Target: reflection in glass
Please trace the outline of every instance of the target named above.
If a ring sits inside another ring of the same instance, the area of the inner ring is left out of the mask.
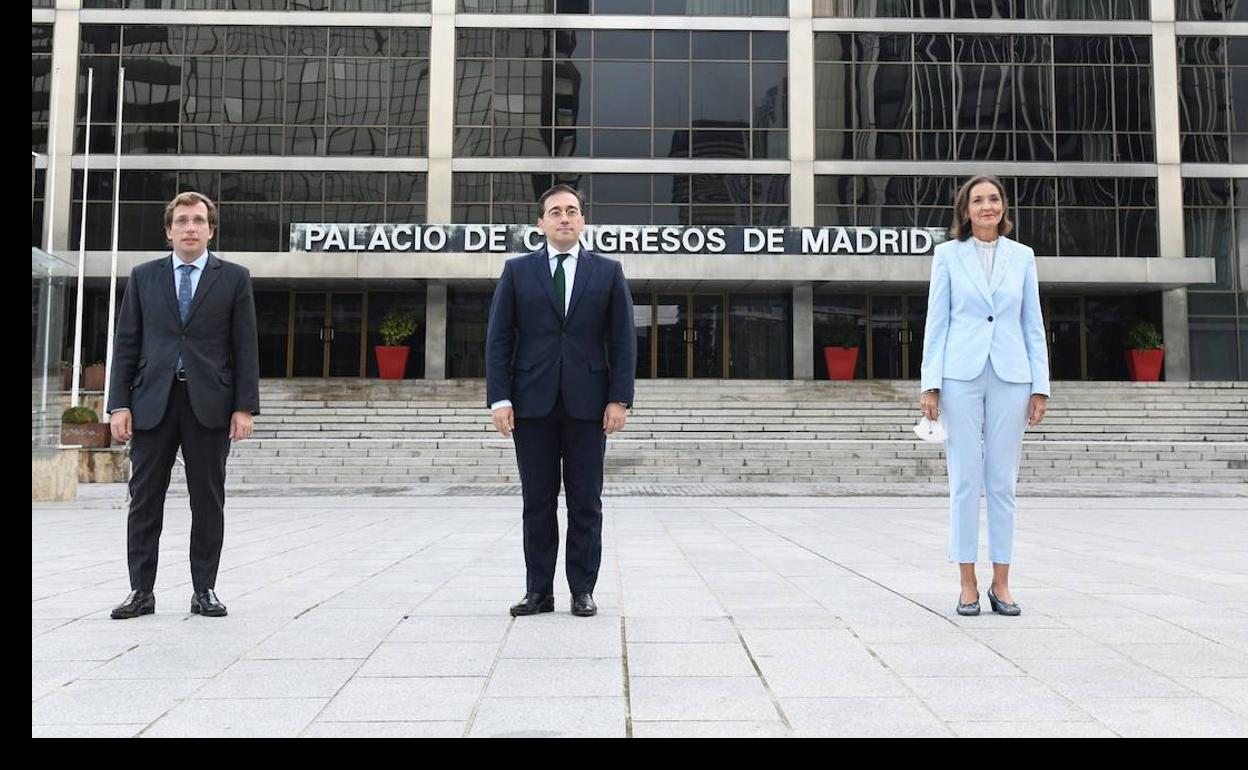
[[[729,296],[730,347],[727,376],[734,379],[786,379],[792,376],[791,353],[792,349],[791,302],[789,296],[776,294],[764,295],[734,295]]]

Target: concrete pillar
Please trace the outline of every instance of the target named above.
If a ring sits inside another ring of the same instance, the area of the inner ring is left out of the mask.
[[[800,282],[793,285],[793,380],[813,380],[815,373],[813,351],[813,282]]]
[[[455,42],[455,0],[432,0],[432,18],[430,40],[430,84],[428,149],[429,155],[426,221],[432,223],[451,223],[452,163],[454,132]]]
[[[426,306],[425,373],[425,379],[434,380],[443,380],[447,378],[447,284],[440,282],[431,282],[427,285]]]
[[[789,57],[789,133],[791,168],[790,177],[790,223],[794,226],[813,226],[815,222],[814,173],[815,149],[814,113],[815,93],[812,4],[811,0],[790,0]]]
[[[1158,167],[1158,199],[1159,253],[1161,258],[1181,259],[1187,257],[1184,232],[1181,163],[1181,137],[1179,123],[1179,88],[1175,18],[1175,4],[1170,0],[1151,0],[1154,113],[1155,136]],[[1169,381],[1188,381],[1190,377],[1190,349],[1186,288],[1162,291],[1163,321],[1162,332],[1166,347],[1165,366],[1165,379]]]
[[[54,22],[50,110],[55,119],[55,135],[51,134],[53,128],[49,124],[48,153],[49,168],[46,173],[45,190],[51,190],[51,196],[46,199],[44,213],[44,233],[51,233],[51,241],[44,240],[49,250],[59,254],[76,251],[77,244],[70,244],[71,202],[76,191],[72,189],[72,160],[76,119],[76,105],[80,27],[79,20],[80,1],[58,2]]]
[[[1175,382],[1190,381],[1190,356],[1187,289],[1175,289],[1162,292],[1162,307],[1163,337],[1166,348],[1165,355],[1165,380]]]

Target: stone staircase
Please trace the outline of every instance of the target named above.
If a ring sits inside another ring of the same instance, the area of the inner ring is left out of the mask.
[[[626,430],[609,440],[606,467],[608,484],[725,484],[742,482],[833,483],[944,482],[943,448],[917,441],[910,429],[917,417],[916,381],[823,382],[807,381],[639,380],[635,408]],[[484,384],[479,380],[385,382],[353,379],[265,380],[255,439],[236,445],[229,463],[229,484],[336,486],[511,483],[518,482],[513,446],[493,431],[484,402]],[[1020,476],[1023,481],[1097,483],[1248,483],[1248,383],[1057,383],[1044,424],[1028,433]]]

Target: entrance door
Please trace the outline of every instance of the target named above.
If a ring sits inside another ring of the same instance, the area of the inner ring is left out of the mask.
[[[655,375],[660,378],[725,378],[725,345],[726,327],[723,295],[687,294],[657,295],[654,305]]]
[[[724,338],[726,331],[723,295],[690,295],[690,323],[688,339],[690,368],[688,376],[692,378],[726,378]]]
[[[295,293],[292,305],[290,377],[363,377],[364,351],[364,295],[359,293],[317,292],[313,293]]]
[[[869,377],[876,379],[916,379],[920,376],[927,297],[919,295],[875,295],[870,298],[870,341],[871,347]]]
[[[1084,342],[1081,297],[1047,297],[1043,299],[1044,310],[1043,314],[1046,322],[1050,372],[1051,380],[1087,380],[1085,364],[1086,358],[1083,349]]]

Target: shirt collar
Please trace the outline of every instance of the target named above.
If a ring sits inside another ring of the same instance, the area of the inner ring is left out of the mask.
[[[548,253],[548,258],[554,260],[560,252],[568,254],[569,258],[573,260],[577,260],[579,256],[580,250],[579,242],[575,244],[565,252],[558,251],[548,240],[546,246]]]
[[[198,270],[203,271],[206,267],[208,259],[207,249],[202,255],[193,262],[188,264],[195,266]],[[185,263],[175,254],[171,254],[171,258],[175,271],[176,271],[178,267]]]

